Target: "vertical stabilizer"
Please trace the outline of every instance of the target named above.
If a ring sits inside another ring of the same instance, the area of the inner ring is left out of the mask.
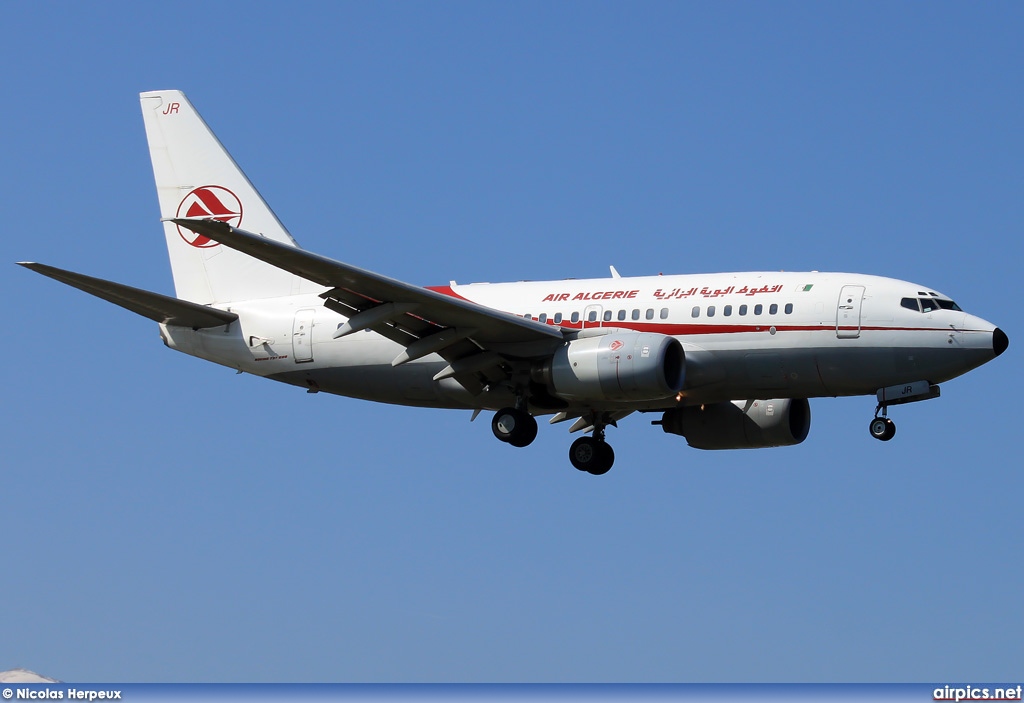
[[[142,92],[140,98],[162,218],[212,218],[296,247],[294,240],[181,91]],[[219,303],[290,295],[298,292],[304,282],[294,275],[224,246],[170,222],[163,222],[177,297],[201,304]]]

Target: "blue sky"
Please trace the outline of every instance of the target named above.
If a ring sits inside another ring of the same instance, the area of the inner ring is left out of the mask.
[[[117,3],[3,3],[2,258],[0,281],[9,352],[3,368],[0,669],[20,666],[72,681],[973,681],[1019,677],[1024,625],[1024,509],[1018,421],[1022,391],[1020,278],[1024,147],[1024,7],[1018,3]],[[1008,332],[1012,346],[1000,359],[944,386],[941,399],[893,410],[900,434],[886,445],[867,436],[874,399],[815,399],[809,440],[786,449],[706,453],[634,416],[610,432],[617,466],[600,480],[568,467],[566,430],[545,426],[531,447],[520,451],[494,441],[485,418],[315,395],[217,367],[163,348],[153,323],[12,265],[30,259],[166,293],[172,292],[137,93],[162,88],[183,89],[303,246],[417,284],[603,276],[611,263],[624,275],[747,270],[848,270],[903,278],[943,292]]]

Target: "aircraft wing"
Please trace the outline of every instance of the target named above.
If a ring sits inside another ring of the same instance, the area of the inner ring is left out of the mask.
[[[485,307],[468,300],[410,284],[241,230],[219,221],[178,218],[170,221],[204,236],[328,288],[321,296],[326,307],[350,318],[333,333],[338,337],[369,328],[407,348],[392,363],[396,365],[436,352],[451,364],[434,378],[454,377],[471,392],[478,392],[488,383],[509,377],[510,362],[547,356],[564,343],[563,335],[557,328],[528,319]]]
[[[157,322],[196,329],[224,326],[238,319],[236,314],[182,300],[168,296],[34,262],[17,262],[22,266],[120,306]]]

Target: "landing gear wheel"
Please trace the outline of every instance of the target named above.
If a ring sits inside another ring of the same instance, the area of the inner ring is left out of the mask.
[[[534,441],[538,433],[538,424],[535,418],[528,413],[521,411],[521,419],[508,443],[515,447],[526,447]]]
[[[535,418],[527,412],[514,408],[503,408],[494,415],[491,425],[495,437],[501,441],[506,442],[516,447],[525,447],[534,441],[538,432],[538,426]]]
[[[890,419],[886,417],[876,417],[871,422],[869,426],[870,435],[875,438],[881,441],[889,441],[896,435],[896,427],[894,422]]]
[[[569,452],[570,461],[576,469],[587,472],[593,475],[602,475],[608,472],[614,463],[614,453],[610,445],[603,441],[587,436],[579,438],[572,443]]]

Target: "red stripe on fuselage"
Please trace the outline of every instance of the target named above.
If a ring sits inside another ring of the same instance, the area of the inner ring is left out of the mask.
[[[566,321],[556,324],[549,317],[544,324],[569,330],[593,329],[603,327],[664,334],[671,336],[686,336],[724,334],[757,333],[768,331],[772,326],[778,332],[857,331],[881,331],[950,332],[975,332],[983,330],[954,330],[947,328],[892,327],[876,326],[845,326],[837,327],[831,324],[819,325],[795,325],[773,324],[769,321],[757,324],[730,324],[670,323],[634,321],[602,321],[601,324],[589,323],[584,327],[583,321],[574,323]],[[457,293],[449,286],[427,286],[426,289],[474,304],[480,304]],[[539,321],[538,317],[534,316],[533,321]]]
[[[425,289],[461,300],[479,305],[480,304],[456,293],[450,286],[426,286]]]
[[[728,325],[722,324],[693,324],[649,323],[629,321],[612,321],[601,325],[591,324],[585,329],[596,329],[600,327],[615,329],[626,329],[641,332],[651,332],[674,336],[756,333],[766,332],[773,328],[778,332],[818,332],[822,331],[835,332],[838,328],[834,325],[783,325],[767,323],[759,324]],[[920,328],[861,326],[838,327],[839,331],[911,331],[922,332],[926,331],[949,332],[950,328]],[[546,324],[566,329],[575,330],[584,329],[581,323],[563,323],[555,324],[548,320]]]

